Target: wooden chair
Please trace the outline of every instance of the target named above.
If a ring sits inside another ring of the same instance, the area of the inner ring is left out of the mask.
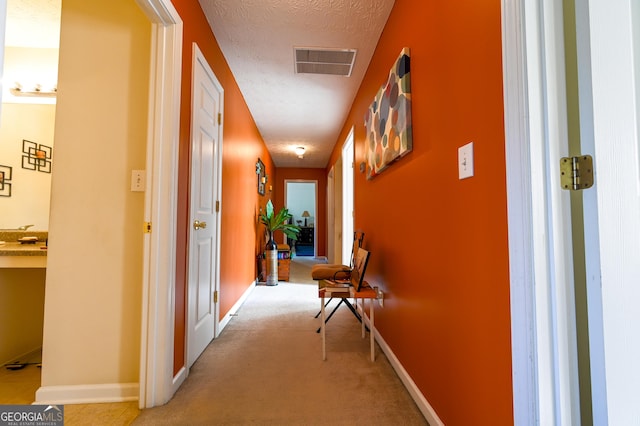
[[[364,238],[364,233],[361,231],[355,231],[354,233],[350,265],[334,264],[317,264],[312,267],[311,275],[313,280],[333,279],[334,280],[348,280],[351,272],[354,266],[354,261],[358,248],[362,247],[362,243]]]

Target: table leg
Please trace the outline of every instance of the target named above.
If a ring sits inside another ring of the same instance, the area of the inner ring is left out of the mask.
[[[374,299],[370,299],[369,301],[370,305],[370,335],[371,357],[371,362],[375,361],[375,352],[374,329]],[[363,313],[364,311],[364,304],[363,306]]]
[[[322,357],[323,361],[326,360],[326,354],[325,333],[325,326],[326,328],[325,319],[325,302],[324,304],[325,299],[323,296],[321,299],[321,324],[322,346]]]
[[[361,307],[362,316],[361,327],[361,336],[364,340],[365,336],[365,323],[364,319],[365,315],[365,305],[366,307],[365,299],[361,299],[362,306]],[[358,299],[356,299],[356,309],[357,307]]]

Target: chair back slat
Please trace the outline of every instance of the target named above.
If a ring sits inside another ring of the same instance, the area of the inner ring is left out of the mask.
[[[353,269],[355,265],[355,261],[358,249],[362,247],[364,236],[364,232],[360,231],[354,231],[351,257],[349,266]]]
[[[362,285],[370,254],[368,251],[362,248],[359,248],[356,256],[353,270],[352,270],[350,278],[351,284],[354,288],[356,292],[359,291]]]

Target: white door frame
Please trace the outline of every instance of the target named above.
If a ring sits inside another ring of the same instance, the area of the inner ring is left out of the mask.
[[[336,217],[335,210],[335,167],[332,166],[327,176],[327,227],[326,225],[327,233],[327,257],[328,263],[338,263],[335,258],[335,243],[336,239],[335,232],[335,221]]]
[[[355,220],[354,167],[355,156],[354,149],[354,128],[352,127],[344,143],[342,150],[342,164],[343,168],[342,179],[343,188],[342,195],[343,200],[342,205],[342,258],[340,262],[345,265],[351,264],[350,258],[353,246],[353,234],[355,227]]]
[[[514,412],[514,424],[541,424],[576,425],[580,423],[573,269],[569,194],[560,189],[558,168],[560,157],[568,155],[562,2],[551,0],[502,0],[506,157],[512,328],[512,357]]]
[[[135,0],[152,24],[148,131],[146,163],[147,177],[144,220],[152,224],[152,232],[144,236],[142,295],[142,316],[140,358],[139,407],[145,408],[163,404],[169,400],[186,377],[184,369],[174,376],[173,371],[174,324],[175,310],[175,262],[166,259],[176,260],[177,165],[179,136],[180,93],[183,23],[170,0]],[[0,78],[3,71],[4,50],[4,32],[0,32]],[[6,23],[6,0],[0,0],[0,22]],[[2,97],[2,84],[0,79],[0,102]]]
[[[147,188],[145,196],[145,221],[152,223],[152,232],[145,235],[143,268],[142,319],[140,362],[139,405],[141,409],[166,403],[172,396],[186,377],[187,372],[184,367],[173,377],[175,300],[177,208],[177,187],[182,47],[183,22],[170,0],[135,0],[152,23],[148,138],[147,147]]]
[[[333,168],[334,174],[334,213],[336,217],[334,221],[334,229],[329,229],[329,232],[332,232],[334,236],[334,257],[330,261],[330,263],[342,264],[342,242],[344,237],[342,228],[343,224],[343,174],[343,168],[342,155],[337,160]]]
[[[285,179],[284,184],[285,193],[284,196],[284,202],[286,207],[288,204],[288,183],[314,183],[314,210],[312,214],[314,221],[314,258],[317,257],[317,221],[318,199],[318,180],[293,179]],[[287,236],[283,234],[283,243],[287,244]]]

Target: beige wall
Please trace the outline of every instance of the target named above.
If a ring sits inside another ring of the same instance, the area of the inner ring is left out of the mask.
[[[36,397],[39,401],[50,387],[61,385],[77,385],[138,383],[139,377],[142,259],[142,230],[144,193],[130,191],[131,169],[145,169],[150,38],[151,26],[135,2],[128,0],[65,0],[62,9],[58,94],[55,132],[56,150],[56,167],[52,182],[51,206],[44,328],[42,386]]]

